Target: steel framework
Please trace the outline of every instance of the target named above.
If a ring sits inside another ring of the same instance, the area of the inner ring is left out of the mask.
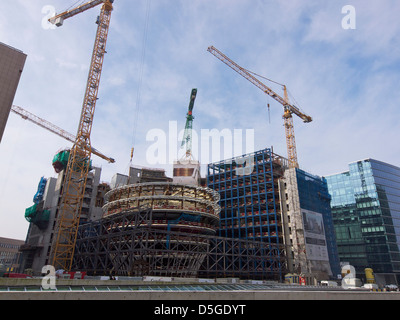
[[[237,239],[231,239],[205,235],[152,228],[153,213],[151,207],[141,207],[107,217],[97,222],[93,222],[83,225],[79,229],[73,265],[74,270],[83,270],[92,275],[147,276],[194,277],[198,276],[211,278],[216,277],[235,277],[257,279],[281,279],[285,270],[284,247],[277,244],[270,244],[257,241],[248,241]]]
[[[286,166],[285,159],[272,153],[271,149],[266,149],[237,158],[215,163],[209,164],[208,168],[207,183],[208,187],[219,192],[221,198],[220,202],[221,210],[220,216],[221,220],[219,235],[224,237],[245,239],[246,240],[259,240],[270,243],[283,243],[281,230],[282,224],[280,212],[279,191],[277,183],[277,179],[283,176],[283,168]]]

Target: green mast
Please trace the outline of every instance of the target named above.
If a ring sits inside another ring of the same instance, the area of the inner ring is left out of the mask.
[[[197,93],[197,89],[193,89],[191,93],[189,108],[189,110],[187,115],[187,119],[182,143],[181,148],[186,144],[186,159],[189,160],[192,158],[192,139],[193,119],[194,121],[193,112],[194,104],[196,99]]]

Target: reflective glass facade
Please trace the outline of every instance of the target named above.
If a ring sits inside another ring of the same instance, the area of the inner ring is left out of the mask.
[[[363,274],[365,268],[369,267],[373,269],[375,273],[400,273],[400,255],[399,251],[400,243],[400,168],[392,165],[371,159],[349,164],[349,171],[326,177],[329,191],[332,197],[331,205],[340,260],[344,262],[348,262],[355,267],[358,274]]]

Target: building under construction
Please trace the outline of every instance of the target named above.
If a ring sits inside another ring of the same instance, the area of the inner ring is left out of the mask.
[[[81,226],[79,230],[74,261],[74,270],[83,270],[91,275],[146,276],[190,277],[239,277],[245,279],[274,279],[281,280],[281,276],[284,250],[282,246],[255,241],[220,237],[215,236],[219,225],[219,196],[217,192],[207,188],[180,185],[168,183],[149,183],[123,187],[113,190],[107,196],[110,202],[104,207],[105,213],[104,219]]]
[[[270,247],[275,246],[274,255],[269,257],[270,262],[280,261],[280,264],[269,263],[277,268],[270,271],[280,275],[288,273],[303,276],[308,284],[313,284],[318,280],[325,280],[336,277],[339,272],[339,263],[330,207],[330,197],[325,180],[307,173],[297,168],[289,168],[288,160],[273,153],[271,149],[266,149],[254,153],[208,165],[208,171],[207,182],[209,187],[219,192],[221,199],[221,222],[219,230],[219,235],[226,238],[260,242]],[[237,263],[242,263],[240,256]]]
[[[267,263],[257,270],[281,277],[286,271],[286,262],[282,230],[282,226],[278,180],[283,176],[284,168],[287,164],[286,159],[277,156],[267,149],[244,156],[214,163],[208,165],[207,183],[209,187],[219,192],[221,199],[221,222],[219,230],[219,236],[231,239],[238,239],[255,242],[259,242],[270,248],[274,248],[273,255],[268,257]],[[240,256],[237,263],[243,263]]]
[[[194,186],[188,186],[165,182],[156,182],[128,185],[112,190],[106,195],[107,203],[103,208],[104,216],[100,222],[82,226],[79,232],[75,257],[75,268],[86,271],[91,274],[101,274],[112,272],[118,275],[137,275],[180,276],[196,276],[206,257],[210,244],[210,236],[214,237],[219,224],[219,194],[211,189]]]
[[[253,224],[253,233],[249,233],[247,237],[242,237],[234,232],[223,232],[228,222],[226,202],[226,198],[221,191],[226,185],[220,173],[207,188],[196,185],[177,183],[168,181],[141,183],[121,186],[110,191],[106,196],[106,204],[103,208],[104,215],[101,220],[83,225],[79,228],[73,267],[76,270],[83,270],[92,275],[147,276],[204,277],[239,277],[245,279],[271,279],[282,280],[286,270],[285,250],[282,239],[279,210],[274,206],[279,205],[278,187],[271,170],[283,175],[281,158],[271,159],[271,153],[259,152],[257,156],[258,163],[255,167],[264,178],[264,189],[259,189],[259,210],[254,206],[253,222],[247,221],[248,225]],[[243,176],[243,181],[236,186],[245,192],[244,188],[254,188],[248,183],[249,176]],[[225,178],[229,167],[218,166],[218,170],[224,171]],[[258,221],[254,218],[257,214],[262,219]],[[222,213],[220,205],[225,206]],[[269,241],[261,241],[268,237]],[[231,224],[232,231],[235,226]]]
[[[63,170],[58,174],[58,178],[41,178],[36,192],[33,197],[33,205],[25,210],[25,219],[30,223],[26,239],[25,244],[21,246],[22,256],[21,270],[23,273],[27,269],[36,275],[40,275],[43,266],[50,264],[51,258],[51,248],[53,244],[56,220],[59,213],[59,204],[63,194],[62,186],[65,178],[65,171]],[[110,190],[109,185],[100,182],[101,168],[94,168],[89,174],[83,201],[81,215],[81,224],[85,223],[89,221],[96,221],[102,218],[102,207],[104,204],[104,194]]]
[[[244,279],[269,279],[282,280],[287,273],[307,275],[310,285],[314,281],[328,279],[336,274],[338,262],[326,181],[296,168],[288,169],[288,160],[275,154],[269,148],[248,155],[208,165],[207,187],[175,183],[160,169],[131,168],[129,176],[117,175],[113,178],[114,189],[101,188],[99,172],[94,175],[95,197],[89,197],[83,209],[88,210],[83,216],[78,232],[72,269],[84,271],[91,275],[143,276],[196,277],[236,277]],[[26,215],[31,224],[26,244],[23,248],[25,267],[40,273],[41,267],[48,263],[57,208],[63,176],[62,171],[57,179],[50,179],[44,189],[41,181],[34,199],[39,204],[34,206],[36,215]],[[41,212],[48,212],[47,222],[37,220]]]
[[[164,170],[131,167],[128,175],[116,174],[111,181],[111,190],[105,195],[108,186],[100,189],[100,196],[96,198],[95,207],[103,206],[101,214],[90,212],[93,197],[86,199],[92,169],[91,156],[92,152],[112,163],[113,159],[105,156],[89,146],[78,142],[88,128],[82,122],[77,136],[68,140],[75,141],[72,150],[64,150],[57,154],[53,161],[54,170],[59,174],[57,202],[51,202],[54,213],[48,210],[47,199],[35,199],[35,205],[27,210],[26,217],[33,228],[23,249],[29,258],[26,265],[38,268],[44,260],[46,264],[53,263],[56,268],[81,270],[94,275],[108,274],[133,276],[234,277],[253,279],[282,279],[287,272],[303,274],[319,280],[332,276],[331,264],[335,257],[334,243],[331,236],[326,230],[333,230],[330,210],[325,210],[330,199],[323,184],[316,178],[311,198],[318,193],[324,212],[317,212],[298,205],[303,200],[301,191],[307,183],[301,184],[294,141],[292,112],[307,122],[313,120],[288,103],[287,90],[284,86],[285,98],[281,98],[216,50],[209,47],[210,51],[255,84],[285,107],[285,126],[287,130],[289,160],[275,154],[269,149],[208,165],[207,181],[200,177],[200,163],[192,158],[191,137],[193,121],[193,109],[197,88],[192,91],[182,147],[186,144],[186,157],[174,163],[173,178],[166,177]],[[104,3],[102,14],[109,19],[112,8],[112,0]],[[82,111],[93,108],[94,103],[85,101]],[[46,184],[42,179],[38,192],[43,192]],[[318,238],[312,235],[315,231],[319,232]],[[101,2],[93,1],[93,7]],[[77,13],[83,12],[81,8],[77,8]]]

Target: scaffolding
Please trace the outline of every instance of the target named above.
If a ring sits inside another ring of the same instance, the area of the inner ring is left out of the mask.
[[[153,224],[153,211],[151,207],[139,207],[104,218],[97,222],[93,222],[83,225],[79,228],[73,267],[74,270],[84,270],[90,275],[146,276],[187,277],[239,277],[245,279],[272,279],[281,280],[285,262],[283,246],[259,241],[249,241],[237,239],[217,237],[209,235],[161,229],[155,228]]]
[[[254,153],[208,165],[207,186],[220,193],[221,219],[219,236],[226,238],[231,238],[233,242],[248,241],[278,247],[284,245],[278,181],[284,174],[284,169],[289,165],[287,160],[273,153],[271,149],[265,149]],[[279,250],[268,251],[264,263],[274,265],[275,261],[280,260],[285,254]],[[243,254],[237,253],[236,263],[246,265],[247,258],[242,260]],[[261,267],[256,264],[252,266],[254,273]]]
[[[234,159],[208,165],[208,187],[213,189],[219,192],[221,199],[220,203],[221,209],[221,224],[219,232],[219,236],[250,240],[259,239],[264,242],[271,243],[283,243],[281,232],[282,227],[280,210],[278,180],[283,174],[283,169],[284,165],[281,159],[272,153],[270,149],[266,149],[255,153]],[[247,162],[242,160],[247,158]]]

